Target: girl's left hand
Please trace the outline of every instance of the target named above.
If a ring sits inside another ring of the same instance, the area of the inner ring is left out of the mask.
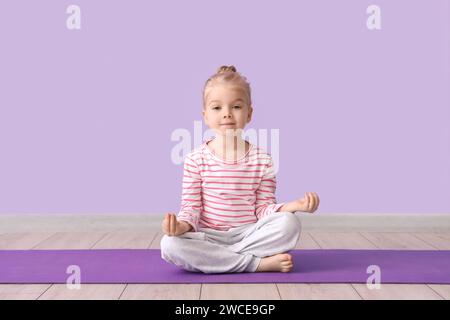
[[[319,206],[320,200],[318,196],[315,192],[306,192],[304,198],[295,201],[298,211],[310,212],[311,213],[315,212]]]

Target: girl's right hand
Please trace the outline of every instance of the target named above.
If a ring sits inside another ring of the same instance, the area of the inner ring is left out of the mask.
[[[191,226],[187,223],[183,221],[177,221],[177,218],[175,214],[171,213],[166,213],[165,217],[162,223],[162,229],[165,234],[169,236],[177,236],[183,234],[189,230]]]

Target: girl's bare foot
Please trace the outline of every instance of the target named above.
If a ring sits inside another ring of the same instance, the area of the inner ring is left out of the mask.
[[[283,253],[282,254],[278,254],[268,257],[262,258],[256,272],[291,272],[293,265],[292,258],[291,254]]]

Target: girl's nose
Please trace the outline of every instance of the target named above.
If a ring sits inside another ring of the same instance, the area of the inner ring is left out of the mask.
[[[225,108],[223,109],[224,111],[224,118],[228,118],[226,117],[231,118],[232,116],[232,109],[228,107],[229,108]]]
[[[230,118],[232,115],[230,110],[225,110],[224,115],[223,114],[224,118]]]

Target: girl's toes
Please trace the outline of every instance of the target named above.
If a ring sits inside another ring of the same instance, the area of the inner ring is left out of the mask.
[[[287,260],[292,261],[292,256],[290,254],[286,254]]]

